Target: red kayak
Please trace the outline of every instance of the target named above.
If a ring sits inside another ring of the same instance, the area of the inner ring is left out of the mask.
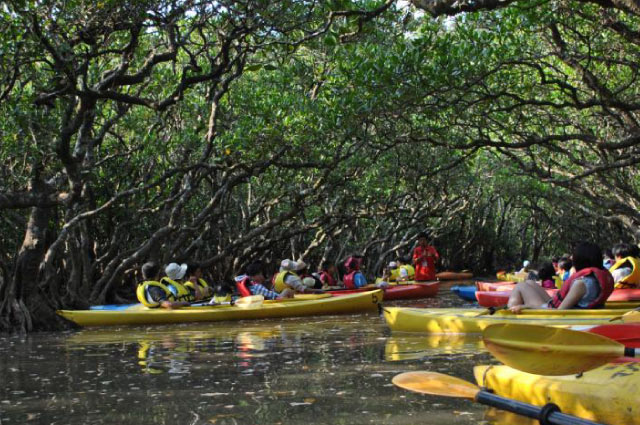
[[[516,283],[516,282],[507,281],[501,282],[488,282],[476,281],[476,286],[478,291],[501,291],[512,290]]]
[[[507,304],[511,291],[506,291],[476,291],[476,297],[480,306],[487,307],[497,307]],[[615,289],[606,301],[640,301],[640,288],[631,288],[627,289]],[[557,291],[557,289],[546,289],[547,293],[552,297]]]
[[[627,347],[636,348],[640,348],[640,323],[624,323],[622,324],[609,324],[601,325],[588,329],[589,332],[604,336],[621,343]]]
[[[445,271],[436,274],[436,278],[439,280],[468,280],[472,278],[473,277],[473,273],[469,272],[459,272]]]
[[[390,286],[383,289],[385,301],[393,300],[412,299],[431,297],[437,295],[439,287],[439,282],[436,281],[413,284],[402,284]],[[360,288],[358,289],[328,291],[326,292],[337,296],[360,292],[368,291],[372,288]]]
[[[502,306],[507,304],[511,291],[511,290],[507,291],[476,291],[476,297],[480,306],[487,307],[497,307]],[[546,292],[552,297],[557,291],[557,289],[547,289]]]

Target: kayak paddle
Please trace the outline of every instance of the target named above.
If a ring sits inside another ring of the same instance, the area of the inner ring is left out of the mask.
[[[597,423],[570,415],[562,413],[556,405],[551,403],[541,407],[496,395],[464,380],[435,372],[418,371],[416,372],[408,372],[397,375],[392,379],[393,384],[401,388],[424,394],[471,399],[479,403],[516,413],[520,415],[539,420],[541,424],[545,423],[557,425],[593,425]]]
[[[260,295],[253,295],[249,296],[243,297],[235,301],[234,305],[240,308],[251,308],[258,307],[262,305],[264,301],[264,296]]]
[[[635,349],[626,347],[622,344],[597,334],[539,325],[519,324],[493,324],[484,329],[483,338],[485,345],[495,358],[516,369],[533,374],[554,376],[574,374],[595,368],[623,356],[633,357],[637,354]]]

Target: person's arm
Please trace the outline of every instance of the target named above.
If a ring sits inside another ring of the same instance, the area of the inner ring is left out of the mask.
[[[292,275],[289,275],[285,280],[286,285],[290,286],[291,288],[300,293],[302,293],[309,292],[300,279]]]
[[[566,296],[558,308],[559,309],[570,309],[576,306],[580,300],[586,293],[587,290],[583,280],[579,279],[574,282]]]
[[[263,295],[265,299],[272,300],[276,299],[281,295],[274,291],[272,291],[268,289],[264,286],[260,284],[255,283],[251,285],[250,286],[250,290],[253,295]]]
[[[171,301],[165,300],[160,303],[160,307],[168,309],[176,309],[191,305],[187,302],[183,301]]]

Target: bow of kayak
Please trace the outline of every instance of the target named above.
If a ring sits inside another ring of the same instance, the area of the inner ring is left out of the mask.
[[[476,366],[473,371],[478,385],[486,387],[499,395],[540,406],[551,402],[557,404],[563,412],[586,419],[611,424],[627,425],[640,424],[640,408],[637,397],[640,386],[640,362],[623,362],[604,365],[579,375],[557,376],[543,376],[530,374],[513,369],[507,366]]]

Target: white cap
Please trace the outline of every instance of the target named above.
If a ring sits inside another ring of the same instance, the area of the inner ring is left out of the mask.
[[[168,277],[173,280],[180,280],[185,276],[187,268],[187,264],[180,265],[176,263],[171,263],[165,268],[165,272]]]
[[[389,268],[393,269],[398,267],[397,264],[397,262],[393,261],[391,261],[388,265]]]
[[[527,260],[526,259],[523,263],[523,267],[528,267],[530,264],[531,263]]]
[[[281,271],[287,270],[288,271],[297,271],[303,269],[308,266],[302,261],[296,261],[298,262],[288,259],[284,259],[286,260],[282,260],[280,268]]]

